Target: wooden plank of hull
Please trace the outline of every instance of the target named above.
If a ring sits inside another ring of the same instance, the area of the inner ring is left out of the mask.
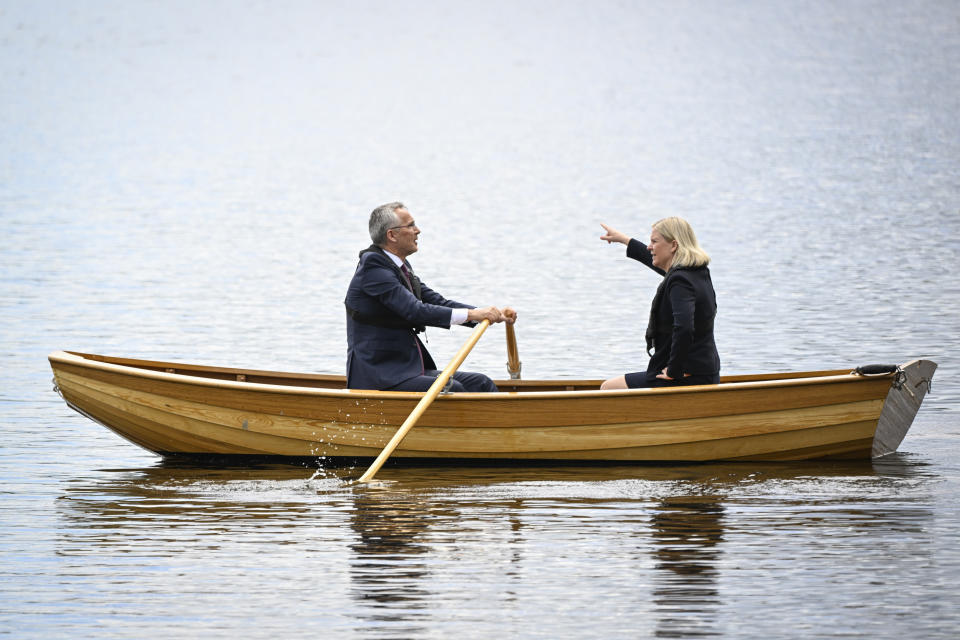
[[[71,351],[51,353],[51,360],[60,360],[74,356],[79,360],[112,364],[159,372],[167,372],[220,380],[239,380],[276,385],[338,389],[345,389],[345,377],[341,375],[295,373],[233,368],[115,357]],[[549,391],[598,390],[602,380],[495,380],[501,391]],[[834,376],[846,374],[849,370],[812,371],[727,375],[721,377],[721,383],[740,382]]]
[[[512,453],[484,454],[459,453],[455,456],[447,456],[440,452],[398,450],[394,455],[401,457],[512,459],[669,462],[694,462],[751,460],[782,461],[857,455],[867,460],[876,422],[863,422],[786,432],[705,441],[610,449],[566,451],[530,452],[520,455]]]
[[[882,401],[869,400],[823,407],[701,419],[545,428],[465,427],[426,427],[413,432],[396,455],[408,457],[512,458],[607,460],[710,460],[748,457],[770,459],[801,459],[814,451],[818,456],[840,454],[863,448],[862,441],[871,438]],[[164,397],[110,384],[62,371],[57,378],[67,400],[136,443],[156,452],[373,457],[395,430],[395,426],[307,420],[243,411]]]
[[[294,439],[235,428],[201,420],[184,418],[172,413],[99,392],[72,387],[68,385],[62,391],[69,403],[128,440],[150,451],[163,454],[183,453],[233,455],[270,455],[300,457],[323,456],[317,443],[300,439]],[[338,454],[356,457],[370,455],[366,449],[347,452],[347,448],[339,448],[345,451]]]
[[[261,454],[256,448],[245,448],[236,443],[228,443],[215,437],[216,434],[208,434],[213,437],[203,437],[204,429],[192,428],[188,430],[179,429],[165,413],[158,417],[163,421],[153,420],[143,412],[130,413],[117,408],[114,404],[105,404],[87,395],[81,402],[85,408],[83,413],[128,440],[150,451],[158,453],[197,452],[212,454],[244,454],[248,455]]]
[[[439,458],[646,461],[774,460],[797,460],[833,456],[868,457],[875,424],[872,420],[850,424],[706,441],[589,450],[480,452],[398,449],[395,456],[411,458]],[[162,411],[138,408],[136,412],[117,411],[94,401],[87,403],[90,415],[131,441],[153,451],[170,454],[175,453],[290,456],[301,457],[373,457],[380,451],[379,447],[357,447],[331,443],[284,438],[195,420],[171,420],[171,415]]]
[[[505,427],[496,422],[477,427],[448,425],[423,428],[411,433],[406,441],[407,449],[436,449],[450,452],[491,451],[533,451],[584,448],[573,444],[585,441],[600,442],[607,448],[707,440],[722,434],[726,437],[790,430],[865,420],[875,421],[881,412],[882,400],[868,400],[857,402],[781,411],[763,412],[702,418],[578,425],[573,427]],[[345,445],[381,448],[394,432],[397,425],[363,424],[336,421],[308,420],[268,414],[258,414],[168,398],[118,387],[68,374],[62,374],[63,385],[72,390],[82,389],[106,402],[116,399],[129,400],[129,405],[150,408],[175,416],[301,440],[309,431],[310,439]]]
[[[624,415],[642,416],[647,421],[667,420],[680,416],[691,419],[741,414],[747,411],[778,411],[883,398],[889,388],[889,379],[866,379],[849,376],[844,377],[678,389],[665,389],[623,392],[554,392],[519,394],[458,394],[441,397],[423,417],[418,427],[455,425],[480,428],[493,424],[506,427],[550,427],[622,423]],[[419,400],[420,394],[384,393],[370,397],[343,391],[289,388],[278,389],[264,385],[199,381],[173,375],[159,380],[123,372],[105,371],[69,365],[57,365],[57,372],[169,398],[235,409],[255,414],[274,414],[329,422],[334,416],[339,423],[399,425]]]

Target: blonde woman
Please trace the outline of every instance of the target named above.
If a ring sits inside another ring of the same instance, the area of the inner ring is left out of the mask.
[[[715,294],[708,266],[710,258],[700,246],[690,224],[681,217],[668,217],[653,224],[648,246],[602,223],[606,232],[600,240],[627,245],[627,256],[641,262],[663,276],[653,300],[645,336],[649,363],[646,371],[630,373],[607,380],[602,384],[601,389],[621,389],[719,383],[720,360],[714,339],[714,321],[717,309]]]

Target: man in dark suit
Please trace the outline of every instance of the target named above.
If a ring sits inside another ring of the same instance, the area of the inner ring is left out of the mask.
[[[426,391],[440,372],[418,335],[428,326],[447,328],[455,324],[473,325],[485,319],[492,323],[516,321],[515,310],[492,307],[478,308],[445,298],[422,283],[414,273],[406,258],[418,250],[417,242],[420,231],[406,207],[398,201],[375,208],[370,217],[369,230],[373,244],[360,253],[360,259],[346,295],[348,353],[347,358],[347,388],[404,391]],[[497,391],[496,385],[484,374],[457,371],[449,383],[450,391]]]

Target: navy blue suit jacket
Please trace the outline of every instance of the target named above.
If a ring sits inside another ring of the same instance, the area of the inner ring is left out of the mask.
[[[720,372],[720,360],[714,338],[714,321],[717,310],[716,298],[709,270],[706,266],[695,268],[675,268],[666,273],[652,264],[652,258],[646,246],[632,238],[627,247],[628,257],[638,260],[666,278],[653,301],[648,329],[652,329],[652,344],[654,351],[647,368],[647,378],[655,378],[665,367],[670,378],[679,379],[685,374],[698,375],[712,375]]]
[[[360,253],[360,260],[345,297],[348,350],[346,367],[347,387],[357,389],[386,389],[438,367],[416,334],[427,326],[450,328],[451,308],[474,308],[469,305],[446,299],[419,281],[408,262],[404,261],[413,281],[413,290],[407,285],[406,278],[390,257],[377,247],[373,246]]]

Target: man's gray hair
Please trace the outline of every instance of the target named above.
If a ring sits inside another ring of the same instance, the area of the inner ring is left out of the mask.
[[[396,213],[396,209],[405,209],[406,207],[402,202],[392,202],[378,206],[372,211],[369,221],[369,231],[371,239],[376,246],[383,246],[386,242],[386,234],[389,229],[393,227],[399,226],[399,217]]]

